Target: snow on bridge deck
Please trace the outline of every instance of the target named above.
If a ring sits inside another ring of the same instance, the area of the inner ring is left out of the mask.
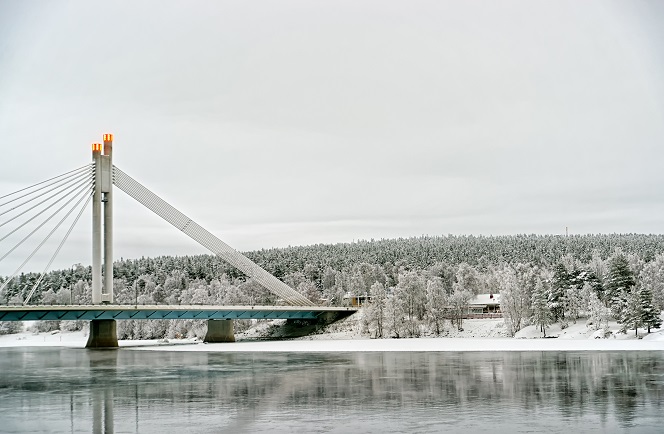
[[[118,320],[131,319],[279,319],[316,319],[327,313],[340,315],[342,317],[350,315],[358,310],[353,308],[304,306],[222,306],[200,305],[62,305],[45,306],[0,306],[0,321],[49,320],[97,320],[114,319]]]

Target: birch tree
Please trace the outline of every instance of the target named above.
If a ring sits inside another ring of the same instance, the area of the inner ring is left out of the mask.
[[[512,336],[524,326],[525,316],[529,308],[529,301],[526,292],[518,285],[515,273],[511,267],[505,266],[498,274],[498,284],[500,289],[501,299],[501,308],[508,333]]]
[[[428,324],[437,336],[443,331],[444,321],[446,308],[448,304],[447,295],[441,278],[438,277],[434,277],[427,281],[426,295],[427,299],[426,305]]]

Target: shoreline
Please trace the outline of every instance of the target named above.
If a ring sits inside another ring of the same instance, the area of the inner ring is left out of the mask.
[[[363,339],[341,340],[300,340],[247,342],[183,345],[168,347],[145,346],[135,349],[149,351],[253,352],[296,352],[300,353],[313,352],[327,352],[331,353],[342,352],[505,352],[580,351],[664,351],[664,343],[656,340],[602,340],[598,339],[588,340],[549,339],[477,338],[410,338],[408,339]]]
[[[255,352],[278,353],[289,352],[304,353],[308,352],[325,353],[350,352],[489,352],[596,351],[664,351],[664,341],[659,333],[643,339],[589,339],[541,338],[482,338],[456,337],[381,339],[360,338],[356,339],[302,339],[258,341],[250,340],[227,343],[204,343],[196,339],[150,340],[120,340],[120,349],[140,351],[234,352]],[[0,348],[45,347],[84,348],[87,340],[86,334],[81,332],[42,334],[25,333],[0,336]]]

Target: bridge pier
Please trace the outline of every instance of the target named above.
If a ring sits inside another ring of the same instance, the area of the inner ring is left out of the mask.
[[[203,342],[210,343],[231,342],[235,342],[233,324],[233,320],[220,320],[208,319],[207,324],[207,332]]]
[[[85,348],[118,348],[118,344],[116,324],[116,320],[90,320],[90,331],[88,340]]]

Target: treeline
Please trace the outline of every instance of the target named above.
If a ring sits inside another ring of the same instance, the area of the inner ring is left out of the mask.
[[[387,336],[401,337],[443,333],[450,326],[461,327],[468,300],[475,294],[488,293],[501,294],[506,327],[511,335],[527,324],[537,324],[544,331],[553,322],[565,323],[584,317],[597,328],[605,327],[610,317],[619,320],[625,328],[658,327],[656,318],[664,306],[664,235],[622,235],[548,236],[527,235],[490,237],[458,236],[412,238],[272,249],[250,252],[246,255],[317,304],[346,305],[352,296],[371,295],[373,301],[364,314],[366,332],[378,337]],[[215,256],[201,255],[177,257],[167,256],[116,261],[114,271],[115,301],[120,304],[278,304],[277,298]],[[52,271],[43,280],[30,304],[85,304],[90,302],[91,267],[78,266],[71,269]],[[185,321],[122,321],[121,336],[133,338],[156,338],[197,334],[204,325]],[[8,285],[0,296],[0,302],[11,304],[21,304],[38,278],[38,274],[22,274]]]

